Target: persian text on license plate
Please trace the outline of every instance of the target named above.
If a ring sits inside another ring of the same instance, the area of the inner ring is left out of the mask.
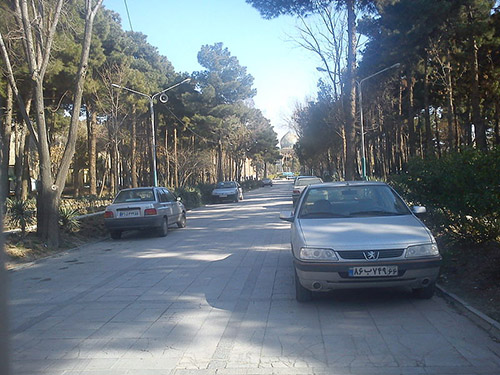
[[[398,276],[398,267],[394,265],[389,266],[373,266],[357,267],[353,267],[349,268],[349,277],[381,277]]]
[[[129,217],[136,217],[140,216],[140,214],[139,210],[128,210],[124,211],[119,211],[118,213],[118,217],[124,218]]]

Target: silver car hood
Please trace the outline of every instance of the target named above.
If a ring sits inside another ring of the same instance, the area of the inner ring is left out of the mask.
[[[402,215],[400,216],[389,216],[345,218],[299,219],[295,223],[305,246],[333,248],[335,250],[355,250],[406,248],[408,245],[434,242],[432,235],[428,229],[413,215]]]

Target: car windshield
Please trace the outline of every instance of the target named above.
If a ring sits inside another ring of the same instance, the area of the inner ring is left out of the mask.
[[[406,215],[411,214],[405,203],[386,185],[367,185],[363,186],[348,186],[320,187],[310,188],[307,192],[303,200],[299,209],[299,218],[327,218],[350,217],[364,217],[383,216]]]
[[[155,201],[153,189],[138,189],[136,190],[121,190],[115,199],[113,203],[139,202],[142,201]]]
[[[322,183],[323,181],[319,178],[311,177],[313,178],[305,178],[297,179],[294,184],[294,186],[305,186],[313,184]]]
[[[219,182],[216,187],[218,189],[231,188],[235,188],[236,186],[235,182],[228,181],[230,182]]]

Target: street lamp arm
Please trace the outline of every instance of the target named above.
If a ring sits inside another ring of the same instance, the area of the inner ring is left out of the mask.
[[[182,84],[190,81],[191,79],[192,78],[187,78],[175,84],[153,95],[151,98],[154,99],[158,96]]]
[[[148,95],[143,93],[129,88],[127,87],[121,86],[113,83],[113,84],[110,85],[113,87],[123,89],[130,92],[146,97],[150,100],[153,98]]]
[[[359,85],[366,80],[367,80],[386,71],[400,66],[400,63],[397,63],[385,68],[371,75],[366,77],[359,81]]]
[[[377,72],[360,80],[361,81],[355,81],[357,85],[358,90],[360,113],[360,120],[361,142],[361,152],[362,174],[362,179],[365,180],[367,179],[366,170],[366,153],[365,148],[364,125],[363,110],[362,87],[362,83],[367,80],[386,71],[400,66],[400,63],[396,63]]]

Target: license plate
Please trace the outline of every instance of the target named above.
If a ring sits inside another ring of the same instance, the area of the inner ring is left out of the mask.
[[[124,211],[119,211],[118,213],[118,217],[122,218],[131,217],[136,217],[140,216],[140,211],[138,210],[128,210]]]
[[[228,196],[225,194],[220,194],[219,197],[221,198],[225,198]]]
[[[393,265],[391,266],[375,266],[357,267],[353,267],[349,268],[349,277],[383,277],[398,276],[398,267]]]

